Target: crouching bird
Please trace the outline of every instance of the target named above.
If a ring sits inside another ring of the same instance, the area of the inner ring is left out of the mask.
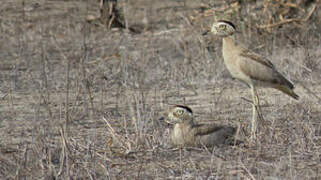
[[[193,119],[193,113],[190,107],[180,105],[176,105],[168,112],[168,123],[175,124],[173,128],[170,135],[171,142],[174,146],[181,147],[199,147],[203,146],[210,147],[217,145],[224,144],[232,144],[231,141],[234,136],[236,132],[236,128],[229,126],[220,125],[214,124],[196,124]]]

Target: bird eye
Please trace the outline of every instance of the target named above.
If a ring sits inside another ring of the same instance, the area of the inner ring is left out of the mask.
[[[226,28],[226,25],[222,24],[224,25],[220,25],[219,28],[223,30],[227,29]]]
[[[180,115],[182,115],[184,111],[180,109],[178,111],[177,109],[177,114]]]

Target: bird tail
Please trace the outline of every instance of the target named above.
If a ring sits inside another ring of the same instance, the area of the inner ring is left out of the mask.
[[[299,96],[292,90],[293,89],[284,85],[280,85],[276,87],[275,88],[277,89],[288,95],[297,100],[299,99]]]

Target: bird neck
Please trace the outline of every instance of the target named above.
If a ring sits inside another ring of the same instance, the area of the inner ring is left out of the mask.
[[[236,44],[235,40],[235,36],[233,34],[232,36],[224,37],[223,40],[223,51],[227,51],[232,50],[235,48]]]
[[[185,120],[181,123],[184,124],[192,126],[194,125],[193,119],[188,119],[190,120]]]

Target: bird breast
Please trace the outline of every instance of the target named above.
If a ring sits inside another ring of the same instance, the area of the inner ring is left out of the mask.
[[[176,123],[171,134],[171,139],[173,144],[176,145],[182,145],[184,146],[189,145],[193,145],[195,142],[195,138],[192,127],[190,125],[182,123],[178,123],[177,125]]]
[[[224,61],[224,63],[226,67],[232,76],[233,77],[240,80],[245,83],[250,84],[252,83],[250,78],[244,74],[241,70],[239,62],[240,60],[239,54],[242,52],[242,47],[236,45],[233,38],[232,38],[226,37],[228,38],[223,38],[223,48],[222,52]]]

